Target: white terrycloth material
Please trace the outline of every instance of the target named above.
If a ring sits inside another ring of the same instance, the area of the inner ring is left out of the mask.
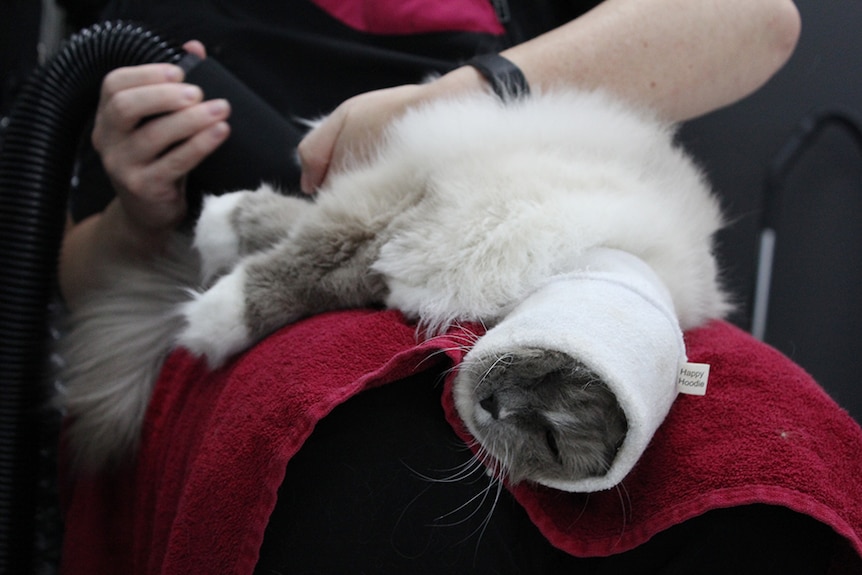
[[[627,434],[609,471],[604,476],[570,481],[547,481],[547,487],[573,492],[591,492],[613,488],[631,471],[667,414],[677,394],[676,383],[679,370],[686,360],[684,342],[668,291],[653,271],[640,259],[626,252],[607,248],[594,248],[586,253],[578,271],[556,277],[528,297],[509,315],[480,338],[464,361],[469,361],[471,355],[482,357],[523,347],[552,349],[568,354],[594,371],[612,389],[629,423]]]

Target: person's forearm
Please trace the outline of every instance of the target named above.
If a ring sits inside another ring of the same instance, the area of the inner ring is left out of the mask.
[[[669,121],[683,121],[730,104],[758,89],[787,61],[795,46],[799,32],[799,15],[791,0],[607,0],[588,13],[536,38],[501,53],[521,68],[533,89],[548,89],[562,85],[586,89],[604,89],[637,105],[649,107]],[[302,189],[310,194],[322,184],[331,168],[339,168],[344,160],[374,147],[356,145],[376,142],[386,125],[410,107],[433,100],[488,89],[488,81],[473,67],[464,65],[428,83],[417,86],[404,86],[362,94],[343,103],[299,144],[299,155],[303,168]]]
[[[667,118],[675,121],[688,119],[734,102],[759,88],[786,62],[792,52],[799,34],[799,17],[793,2],[786,0],[607,0],[590,12],[544,35],[502,53],[521,68],[531,85],[542,87],[567,84],[588,88],[603,88],[633,101],[650,106]]]
[[[60,291],[68,307],[74,309],[84,298],[108,284],[119,266],[144,265],[162,251],[170,232],[147,234],[140,233],[127,221],[118,201],[114,200],[102,213],[96,214],[73,226],[69,225],[61,249],[58,273]]]

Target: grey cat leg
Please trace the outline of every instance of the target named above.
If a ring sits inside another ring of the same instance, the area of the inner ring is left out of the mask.
[[[263,187],[250,194],[245,194],[231,215],[231,228],[237,233],[239,254],[245,255],[270,248],[286,237],[314,206],[312,200],[307,197],[287,196],[274,191],[267,187]]]
[[[243,256],[269,248],[288,236],[295,227],[313,207],[311,199],[281,195],[266,185],[257,190],[237,192],[205,198],[201,215],[196,225],[194,245],[201,257],[203,279],[207,282],[231,269]]]
[[[369,235],[364,227],[327,221],[317,225],[306,225],[271,249],[246,257],[228,274],[219,279],[211,288],[199,295],[183,309],[187,324],[178,343],[196,354],[206,356],[211,366],[218,366],[231,356],[245,349],[277,329],[306,316],[334,309],[365,306],[381,302],[387,292],[381,275],[369,271],[371,264],[377,256],[381,240],[375,235]]]
[[[382,302],[387,290],[382,277],[369,269],[378,255],[380,240],[351,234],[349,230],[328,230],[322,229],[309,231],[283,242],[273,250],[252,258],[244,265],[245,277],[245,318],[252,335],[259,337],[301,317],[335,309],[367,306]]]

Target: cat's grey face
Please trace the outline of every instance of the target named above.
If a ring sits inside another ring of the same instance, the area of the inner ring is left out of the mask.
[[[565,353],[540,349],[524,349],[501,357],[481,358],[464,363],[455,383],[455,397],[458,410],[468,427],[487,453],[494,458],[509,481],[515,483],[526,480],[540,483],[568,481],[605,475],[627,431],[626,419],[613,394],[597,376]]]

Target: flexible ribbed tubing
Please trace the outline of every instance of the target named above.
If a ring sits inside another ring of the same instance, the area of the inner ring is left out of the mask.
[[[41,390],[46,362],[47,312],[53,290],[56,266],[64,222],[68,191],[78,144],[88,119],[96,109],[102,78],[114,68],[154,62],[177,62],[185,52],[138,25],[120,22],[98,24],[73,36],[48,63],[37,70],[20,93],[10,116],[0,156],[0,573],[30,573],[33,562],[35,491]]]

